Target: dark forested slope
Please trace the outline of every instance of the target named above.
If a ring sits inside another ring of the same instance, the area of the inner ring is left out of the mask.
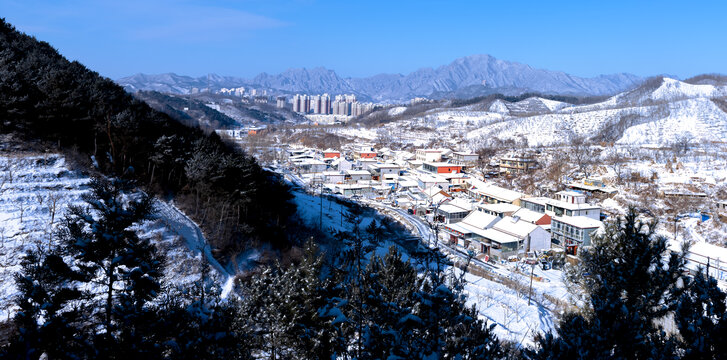
[[[198,128],[186,125],[134,98],[113,82],[75,61],[68,61],[47,43],[21,33],[0,18],[0,134],[11,134],[15,137],[74,154],[89,165],[95,162],[97,170],[105,174],[129,177],[156,193],[174,197],[178,206],[198,222],[221,257],[232,256],[249,245],[265,242],[284,249],[292,242],[285,227],[294,210],[287,187],[271,174],[262,170],[252,157],[224,143],[214,133],[207,134]]]

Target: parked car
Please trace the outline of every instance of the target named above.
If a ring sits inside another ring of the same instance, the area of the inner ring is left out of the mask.
[[[541,258],[540,263],[542,270],[547,270],[551,269],[551,263],[548,261],[544,259],[542,259]]]

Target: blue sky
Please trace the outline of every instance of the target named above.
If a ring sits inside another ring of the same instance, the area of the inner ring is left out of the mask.
[[[169,72],[197,76],[207,73],[251,77],[261,72],[278,73],[290,68],[325,66],[344,76],[366,76],[382,73],[407,73],[422,67],[436,67],[466,55],[489,54],[501,59],[525,63],[537,68],[563,71],[580,76],[594,76],[607,73],[628,72],[639,75],[672,74],[683,78],[706,72],[727,73],[727,2],[723,1],[483,1],[402,1],[228,0],[224,1],[168,0],[76,0],[70,1],[0,0],[0,15],[19,29],[51,44],[67,57],[81,62],[105,76],[116,78],[137,73],[158,73]]]

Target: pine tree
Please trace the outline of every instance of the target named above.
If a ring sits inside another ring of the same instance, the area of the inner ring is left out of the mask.
[[[727,306],[725,302],[726,294],[719,288],[715,279],[705,274],[701,268],[692,278],[684,276],[684,284],[676,298],[676,308],[674,312],[674,316],[680,336],[680,348],[684,351],[683,359],[715,359],[727,353]]]
[[[365,272],[366,283],[365,294],[365,305],[368,310],[363,336],[364,341],[362,358],[370,358],[374,359],[396,357],[407,358],[411,351],[408,345],[409,338],[404,334],[410,334],[408,320],[415,300],[413,296],[416,290],[417,276],[415,269],[407,262],[403,261],[401,252],[393,245],[384,257],[373,256],[369,262]]]
[[[355,358],[361,358],[364,347],[364,336],[367,320],[369,316],[365,297],[367,292],[368,280],[365,275],[367,258],[377,248],[377,242],[375,238],[362,233],[361,225],[363,220],[363,208],[356,204],[352,204],[345,215],[346,222],[351,225],[351,232],[340,231],[335,234],[335,238],[342,247],[341,254],[337,259],[340,266],[338,270],[341,274],[346,298],[341,303],[339,308],[345,316],[346,320],[342,325],[347,338],[352,340],[351,349]]]
[[[22,271],[14,276],[20,294],[14,300],[19,309],[13,321],[20,331],[11,342],[3,358],[25,359],[38,357],[44,353],[51,358],[78,359],[85,358],[92,352],[87,343],[88,337],[84,329],[84,315],[86,308],[77,304],[84,294],[76,285],[83,277],[64,263],[61,255],[55,251],[47,254],[38,249],[27,253],[21,262]]]
[[[160,298],[160,312],[164,316],[157,323],[153,332],[160,338],[164,339],[165,352],[170,359],[251,359],[250,348],[250,336],[246,333],[239,333],[235,331],[235,322],[240,306],[239,302],[233,298],[221,299],[219,288],[212,288],[203,296],[196,291],[188,291],[188,289],[171,289]]]
[[[266,268],[252,278],[243,291],[243,301],[238,318],[238,329],[242,332],[254,334],[256,346],[259,350],[268,353],[271,358],[331,358],[344,347],[337,342],[333,325],[334,316],[329,308],[330,282],[321,278],[322,260],[316,246],[309,242],[306,246],[305,253],[301,261],[286,268],[278,264]]]
[[[163,259],[147,239],[139,239],[133,227],[151,216],[152,200],[147,195],[129,194],[131,184],[123,180],[94,178],[90,184],[91,194],[85,197],[86,207],[70,207],[59,237],[63,244],[64,250],[72,260],[73,268],[83,274],[93,286],[90,298],[95,308],[94,317],[101,330],[95,340],[95,346],[101,357],[114,358],[127,358],[137,354],[155,354],[160,350],[152,339],[147,339],[147,331],[155,321],[155,313],[149,306],[149,301],[156,297],[160,287]]]
[[[581,261],[576,270],[569,273],[569,280],[577,285],[583,292],[587,307],[580,313],[565,316],[560,324],[557,337],[547,335],[538,339],[539,349],[528,354],[532,358],[581,358],[647,359],[654,358],[666,359],[674,357],[675,341],[666,335],[662,325],[665,319],[673,309],[669,295],[676,287],[685,265],[684,253],[667,255],[666,239],[655,235],[655,222],[640,221],[636,212],[632,208],[624,218],[607,226],[605,233],[594,238],[594,246],[581,252]]]

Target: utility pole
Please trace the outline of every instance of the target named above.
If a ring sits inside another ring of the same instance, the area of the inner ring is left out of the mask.
[[[320,199],[320,211],[319,215],[320,217],[319,224],[319,228],[322,232],[322,220],[323,200],[323,182],[321,178],[319,189],[320,187],[320,195],[319,193]]]
[[[532,287],[534,271],[535,264],[534,262],[531,266],[531,274],[529,290],[528,305],[529,307],[531,303],[531,301]]]

